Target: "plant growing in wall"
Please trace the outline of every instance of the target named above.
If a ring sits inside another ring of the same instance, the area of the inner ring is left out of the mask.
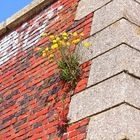
[[[87,42],[82,45],[80,45],[80,43],[83,39],[84,38],[84,34],[82,33],[78,34],[77,32],[71,33],[64,32],[58,35],[53,35],[47,36],[47,34],[46,33],[42,33],[41,36],[43,37],[47,37],[49,41],[45,47],[37,47],[36,50],[37,52],[43,56],[41,57],[45,57],[48,59],[46,60],[57,62],[58,69],[57,69],[61,80],[62,80],[73,88],[75,87],[78,81],[80,76],[81,76],[82,70],[80,67],[79,59],[80,60],[78,53],[75,53],[79,51],[77,50],[76,52],[75,49],[79,49],[84,46],[85,47],[88,49],[89,45],[90,46],[92,45]],[[66,130],[68,125],[68,121],[69,121],[67,117],[68,111],[68,103],[65,103],[65,98],[66,100],[65,96],[61,101],[62,103],[62,107],[58,108],[57,113],[57,118],[59,122],[57,129],[57,134],[61,137]],[[65,95],[67,94],[66,92]]]
[[[68,126],[69,119],[67,117],[68,112],[69,104],[70,103],[66,102],[66,97],[65,93],[62,97],[61,101],[62,105],[62,106],[57,108],[56,113],[56,118],[57,118],[59,122],[57,128],[57,135],[61,137],[66,131]]]
[[[64,32],[59,35],[51,35],[48,37],[49,41],[46,47],[37,47],[36,50],[40,52],[42,55],[42,57],[47,57],[48,59],[48,60],[57,62],[60,78],[67,83],[70,83],[71,86],[74,87],[76,86],[79,76],[80,78],[81,72],[79,60],[80,60],[78,53],[77,53],[74,51],[77,45],[78,49],[81,47],[83,46],[78,43],[80,43],[84,36],[84,34],[83,33],[79,34],[77,32],[71,33]],[[91,45],[87,42],[82,45],[85,47],[87,48]],[[47,35],[46,33],[42,33],[41,36],[43,37],[47,37]]]

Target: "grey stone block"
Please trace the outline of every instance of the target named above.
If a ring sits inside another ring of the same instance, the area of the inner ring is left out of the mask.
[[[6,32],[5,22],[1,22],[3,23],[0,23],[0,35],[1,35]]]
[[[123,19],[119,21],[105,29],[95,35],[84,41],[81,43],[87,42],[91,42],[89,43],[93,44],[93,47],[89,47],[89,50],[85,49],[87,48],[82,47],[79,49],[79,53],[81,57],[81,62],[83,62],[93,58],[115,47],[123,42],[128,44],[140,50],[140,28],[137,26],[124,19]]]
[[[140,20],[139,16],[140,12],[140,4],[139,4],[133,0],[114,0],[108,4],[100,9],[96,11],[95,11],[93,19],[92,29],[91,31],[91,35],[97,32],[113,23],[123,17],[124,17],[137,24],[140,25]]]
[[[72,97],[71,103],[70,104],[70,108],[68,116],[71,120],[71,122],[73,122],[77,121],[86,117],[100,112],[106,109],[121,103],[125,101],[130,103],[139,108],[140,108],[140,80],[134,78],[124,73],[121,74],[116,76],[103,82],[84,91]]]
[[[130,140],[140,140],[140,111],[136,109],[124,104],[124,105],[119,106],[106,112],[93,117],[90,121],[89,123],[87,136],[87,140],[121,140],[126,138]]]
[[[104,5],[109,2],[113,0],[81,0],[79,3],[77,10],[76,19],[74,20],[79,20],[87,15],[92,12],[96,10]]]
[[[131,48],[126,45],[120,45],[120,46],[100,56],[95,59],[92,60],[91,70],[90,71],[88,83],[88,86],[90,86],[97,83],[102,81],[124,70],[128,70],[129,72],[134,74],[138,76],[140,76],[140,52],[135,50]]]
[[[140,0],[136,0],[136,1],[140,3]]]

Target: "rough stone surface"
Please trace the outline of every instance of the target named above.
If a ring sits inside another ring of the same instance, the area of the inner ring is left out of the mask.
[[[140,27],[137,26],[124,19],[123,19],[119,21],[105,29],[95,35],[84,41],[85,42],[90,42],[94,46],[89,48],[89,52],[86,48],[82,47],[80,48],[79,53],[82,57],[81,58],[81,62],[84,62],[101,54],[109,50],[114,47],[115,47],[123,42],[128,44],[140,50]]]
[[[100,56],[95,59],[93,59],[92,63],[89,77],[88,86],[95,84],[104,80],[124,70],[128,70],[129,72],[134,74],[140,77],[140,52],[135,50],[131,48],[126,45],[120,45],[120,46]]]
[[[79,3],[77,11],[76,20],[78,20],[84,17],[90,13],[96,10],[109,2],[113,0],[81,0]]]
[[[88,131],[87,136],[87,140],[121,140],[126,138],[130,140],[140,140],[140,132],[139,134],[140,128],[140,111],[136,109],[124,104],[124,105],[119,106],[106,112],[93,117],[89,123]]]
[[[137,24],[140,25],[140,20],[139,16],[140,10],[140,4],[139,4],[133,0],[114,0],[108,4],[95,12],[94,15],[92,27],[91,34],[93,34],[104,28],[118,20],[123,17],[124,17]],[[113,13],[112,11],[113,8]]]
[[[5,24],[3,21],[1,24],[0,22],[0,35],[1,35],[6,31]]]
[[[70,102],[70,107],[69,116],[68,116],[71,120],[71,122],[74,122],[86,117],[100,112],[104,110],[120,103],[124,101],[128,102],[139,108],[140,108],[140,84],[140,80],[133,78],[130,76],[126,74],[123,73],[119,75],[105,81],[82,92],[72,97],[71,104]]]

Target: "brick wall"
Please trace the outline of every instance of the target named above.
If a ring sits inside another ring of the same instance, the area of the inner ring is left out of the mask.
[[[28,7],[22,10],[11,18],[0,24],[0,33],[1,37],[0,42],[0,140],[68,140],[129,140],[140,140],[140,82],[140,20],[139,16],[140,10],[140,0],[54,0],[35,0]],[[81,55],[81,62],[82,74],[77,85],[74,89],[70,89],[68,84],[64,83],[59,77],[56,71],[57,66],[55,62],[48,62],[46,58],[38,57],[33,50],[38,46],[46,47],[47,38],[40,38],[40,34],[45,31],[47,34],[54,33],[59,33],[63,31],[76,31],[79,33],[84,32],[85,36],[83,42],[90,42],[95,45],[88,50],[83,47],[79,49],[79,55]],[[64,112],[69,121],[69,125],[61,137],[58,138],[60,122],[59,117],[61,114],[60,108],[64,108]],[[62,100],[66,92],[65,108]]]
[[[66,30],[72,32],[76,31],[80,33],[84,31],[86,39],[89,35],[92,21],[93,14],[91,13],[79,20],[75,21],[76,10],[78,5],[78,0],[59,0],[48,6],[38,14],[31,18],[23,22],[21,25],[1,36],[0,45],[0,89],[0,140],[23,140],[27,139],[34,140],[47,140],[68,139],[72,140],[76,139],[81,140],[85,138],[86,136],[87,125],[90,119],[86,118],[74,123],[70,123],[68,129],[60,139],[57,134],[57,129],[59,122],[57,118],[55,118],[55,114],[62,105],[61,99],[64,93],[67,92],[66,104],[68,105],[66,111],[68,112],[69,108],[69,104],[72,96],[77,93],[85,89],[88,80],[88,76],[90,68],[90,61],[85,62],[81,65],[83,72],[81,79],[75,89],[70,92],[66,89],[69,87],[60,80],[58,75],[55,70],[57,66],[55,62],[49,62],[44,58],[34,56],[34,50],[35,46],[45,46],[46,42],[47,42],[46,38],[40,38],[40,34],[45,31],[49,34],[52,33],[59,33]]]

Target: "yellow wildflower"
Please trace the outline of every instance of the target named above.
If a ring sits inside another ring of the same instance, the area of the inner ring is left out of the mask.
[[[56,37],[56,41],[60,41],[60,37]]]
[[[81,41],[78,37],[78,39],[76,39],[76,42],[79,43]]]
[[[67,39],[66,35],[64,38],[63,36],[64,40],[68,40]]]
[[[78,44],[80,41],[80,39],[76,39],[71,42],[74,44]]]
[[[48,58],[50,59],[54,58],[54,55],[52,54],[50,54]]]
[[[52,45],[51,48],[51,49],[55,49],[58,48],[58,44],[56,43]]]
[[[65,32],[61,34],[64,36],[67,36],[67,33]]]
[[[70,46],[70,42],[65,43],[68,45],[66,46]]]
[[[57,43],[57,40],[53,40],[53,43]]]
[[[84,47],[88,48],[90,45],[88,42],[85,42],[84,45]]]
[[[42,51],[42,56],[45,57],[46,55],[45,51]]]
[[[77,32],[74,32],[73,35],[75,37],[78,35]]]
[[[59,43],[64,46],[65,44],[65,42],[61,40],[60,39]]]
[[[41,32],[41,37],[46,37],[47,35],[47,33],[43,32],[42,34]]]
[[[50,39],[54,39],[55,37],[56,36],[52,35],[51,34]]]
[[[44,49],[47,51],[50,49],[47,47]]]
[[[62,40],[60,40],[59,43],[62,44]]]
[[[73,40],[72,43],[75,44],[76,44],[76,40]]]

